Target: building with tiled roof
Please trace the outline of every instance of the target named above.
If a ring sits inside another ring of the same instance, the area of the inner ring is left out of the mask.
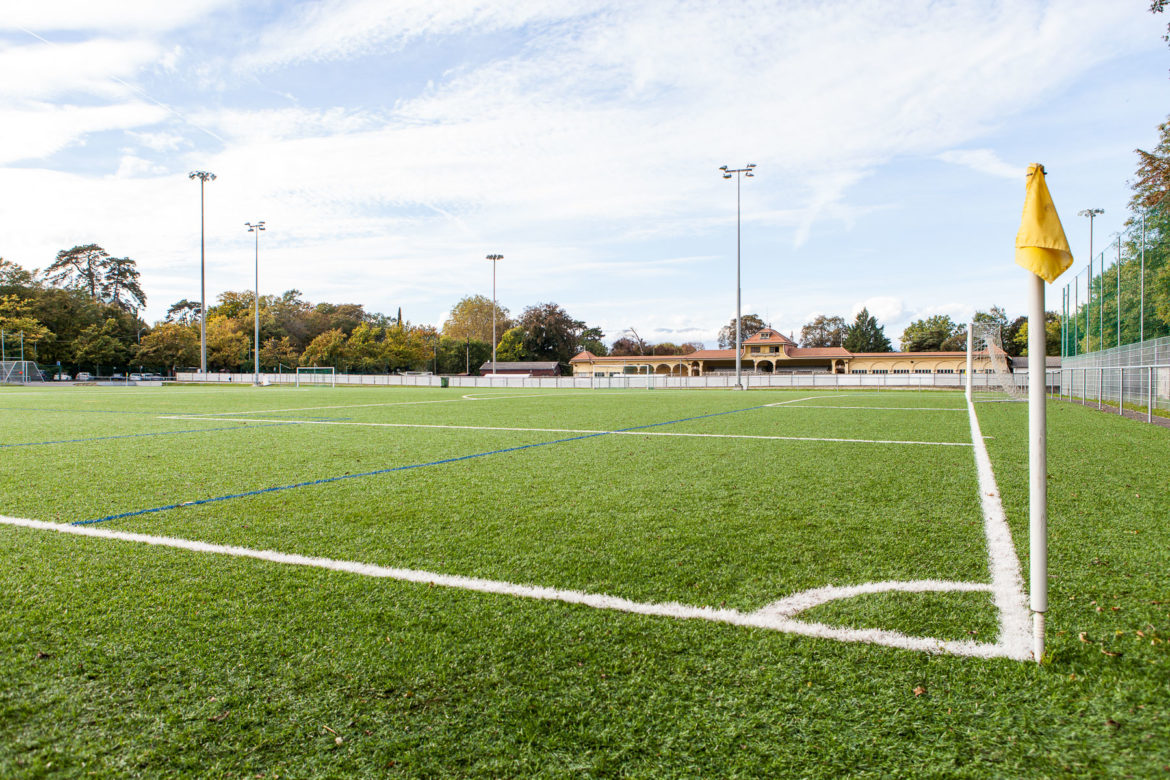
[[[966,370],[966,352],[918,352],[852,353],[842,347],[800,347],[790,338],[771,328],[764,328],[742,342],[741,364],[743,371],[758,374],[787,373],[891,374],[963,374]],[[570,361],[574,376],[606,376],[628,374],[645,374],[687,376],[734,372],[736,354],[734,349],[710,350],[704,349],[686,355],[670,356],[640,355],[602,358],[584,350]],[[973,369],[976,374],[992,372],[990,360],[983,352],[975,354]]]

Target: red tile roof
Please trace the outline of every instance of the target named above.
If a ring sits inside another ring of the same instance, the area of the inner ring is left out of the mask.
[[[770,328],[764,328],[743,341],[744,344],[749,344],[768,343],[773,344],[778,343],[796,345],[793,341],[778,331]],[[764,334],[767,334],[767,338],[764,338]]]
[[[842,347],[795,347],[785,351],[790,357],[794,358],[817,357],[839,357],[848,358],[854,355]]]

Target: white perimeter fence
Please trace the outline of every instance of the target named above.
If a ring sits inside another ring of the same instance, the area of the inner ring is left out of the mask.
[[[1060,396],[1074,400],[1118,407],[1119,413],[1126,403],[1139,411],[1144,408],[1149,416],[1154,409],[1170,410],[1170,336],[1079,355],[1062,358]]]
[[[735,374],[715,374],[692,377],[657,375],[623,375],[603,377],[538,377],[507,375],[485,376],[390,375],[344,374],[300,374],[300,385],[329,385],[335,380],[337,385],[356,386],[406,386],[470,388],[593,389],[647,389],[730,388],[735,386]],[[773,388],[813,388],[824,389],[845,388],[960,389],[965,387],[965,376],[958,374],[745,374],[742,380],[748,389]],[[209,373],[179,372],[176,381],[250,385],[255,377],[252,373]],[[295,374],[262,373],[259,380],[273,384],[294,385],[298,382]],[[977,374],[973,377],[975,390],[1000,390],[994,374]],[[1026,373],[1016,375],[1017,383],[1026,382]]]

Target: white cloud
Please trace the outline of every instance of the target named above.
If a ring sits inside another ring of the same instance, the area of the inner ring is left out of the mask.
[[[1025,168],[1021,166],[1010,165],[999,158],[993,150],[987,149],[971,149],[969,150],[951,150],[937,155],[937,159],[950,163],[965,166],[979,172],[994,176],[1015,180],[1019,180],[1024,176]]]
[[[91,0],[39,0],[35,2],[7,3],[0,21],[0,30],[60,31],[114,31],[137,30],[156,31],[172,29],[190,24],[216,9],[231,5],[233,0],[168,0],[162,3],[155,0],[118,0],[114,2],[95,2]]]
[[[94,39],[77,43],[53,45],[38,43],[0,48],[0,72],[7,74],[0,82],[0,99],[20,99],[44,101],[56,96],[83,93],[109,98],[125,97],[129,90],[117,80],[129,78],[143,66],[161,57],[159,47],[147,41],[123,41],[111,39]]]

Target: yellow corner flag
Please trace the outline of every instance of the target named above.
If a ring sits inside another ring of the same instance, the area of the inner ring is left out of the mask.
[[[1016,263],[1051,283],[1074,263],[1072,254],[1045,180],[1045,171],[1042,165],[1034,163],[1029,166],[1022,220],[1016,240]]]

